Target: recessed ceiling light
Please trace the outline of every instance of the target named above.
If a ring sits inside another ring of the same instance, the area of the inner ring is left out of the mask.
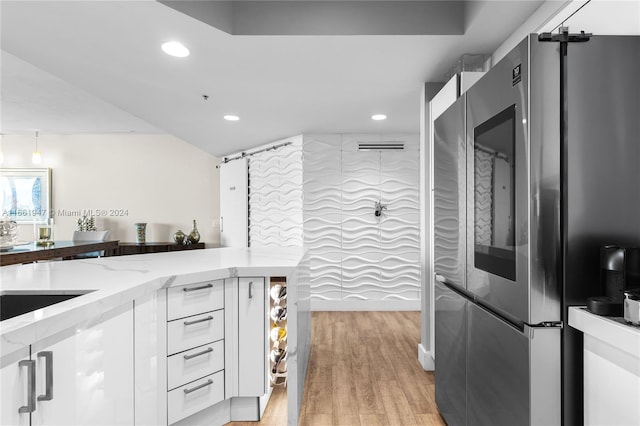
[[[387,117],[386,115],[382,114],[376,114],[372,116],[371,119],[377,121],[385,120]]]
[[[176,57],[185,57],[190,54],[189,50],[182,43],[175,41],[171,41],[169,42],[163,43],[161,47],[163,51],[169,55]]]
[[[232,115],[226,115],[223,117],[225,120],[232,121],[238,121],[240,118],[238,116]]]

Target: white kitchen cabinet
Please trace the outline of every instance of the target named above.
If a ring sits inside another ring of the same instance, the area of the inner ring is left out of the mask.
[[[167,289],[167,356],[166,360],[167,382],[167,402],[168,424],[175,423],[208,408],[225,399],[224,347],[225,331],[224,280],[201,282]]]
[[[213,281],[201,282],[183,286],[173,287],[167,289],[167,316],[169,321],[194,315],[199,313],[212,311],[224,308],[224,293],[223,280],[215,280]]]
[[[195,413],[212,406],[220,401],[224,400],[224,372],[220,371],[216,373],[172,390],[168,394],[168,416],[169,424],[172,424]]]
[[[584,376],[584,425],[591,426],[603,425],[612,426],[640,425],[640,373],[640,361],[637,351],[635,356],[630,353],[585,333],[583,354],[584,364],[583,368]]]
[[[238,345],[238,396],[245,396],[258,397],[264,395],[267,391],[267,358],[266,349],[267,325],[265,308],[266,304],[265,279],[261,277],[257,278],[238,278],[238,333],[237,337]]]
[[[14,425],[129,425],[133,423],[133,319],[132,304],[127,304],[33,344],[22,353],[10,356],[23,355],[16,359],[3,361],[2,376],[2,425]],[[20,406],[25,406],[25,413],[19,413]],[[28,383],[33,379],[33,387]]]
[[[92,319],[79,324],[63,333],[32,345],[32,356],[36,362],[36,393],[39,399],[36,410],[32,415],[32,426],[43,425],[130,425],[134,420],[133,405],[134,374],[133,367],[133,315],[132,304],[127,304]],[[53,382],[47,385],[47,374],[52,374]],[[46,394],[50,394],[50,400],[45,399]]]
[[[191,382],[224,369],[224,341],[220,340],[215,342],[191,349],[168,357],[167,372],[168,389],[173,389],[178,387],[185,383]]]
[[[27,407],[29,396],[28,388],[29,368],[35,368],[35,361],[30,367],[30,346],[25,346],[24,348],[5,357],[0,360],[0,425],[9,425],[30,426],[30,415],[28,411],[23,413],[19,412],[20,407]],[[35,386],[35,379],[33,383]],[[35,406],[35,399],[33,403]]]
[[[225,419],[221,424],[231,420],[259,420],[268,390],[268,319],[266,282],[264,277],[246,277],[192,283],[161,290],[154,296],[136,301],[135,307],[136,419],[136,425],[185,424],[200,424],[204,421],[211,423],[213,418]]]
[[[134,332],[135,340],[134,344],[135,378],[135,426],[155,426],[167,424],[167,371],[166,367],[167,335],[166,329],[167,323],[167,291],[163,290],[151,293],[145,297],[134,300]]]
[[[591,313],[583,307],[569,307],[569,325],[583,333],[583,364],[584,384],[583,395],[584,419],[583,424],[587,426],[619,426],[640,425],[640,356],[640,329],[631,325]]]
[[[169,322],[167,326],[168,346],[168,354],[171,355],[212,342],[223,339],[224,337],[224,310],[221,309],[216,311],[199,314]]]

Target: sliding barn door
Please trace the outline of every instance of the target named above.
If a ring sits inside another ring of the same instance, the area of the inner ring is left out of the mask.
[[[220,165],[220,242],[222,247],[233,247],[240,248],[247,247],[248,235],[248,167],[246,158],[241,158]]]

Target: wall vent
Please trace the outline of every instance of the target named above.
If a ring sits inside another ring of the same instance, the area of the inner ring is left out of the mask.
[[[382,142],[358,142],[358,151],[375,151],[400,150],[404,150],[404,143],[396,141],[386,141]]]

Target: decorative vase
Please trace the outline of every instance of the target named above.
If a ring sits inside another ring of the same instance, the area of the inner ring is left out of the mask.
[[[13,247],[17,240],[17,234],[18,230],[17,223],[8,217],[2,217],[0,220],[0,250],[9,250]]]
[[[197,220],[193,220],[193,226],[192,230],[188,236],[187,239],[190,243],[197,243],[200,239],[200,234],[197,228],[196,221]]]
[[[139,244],[144,244],[146,241],[146,227],[147,223],[135,223],[134,225],[136,232],[136,243]]]
[[[179,230],[175,233],[174,233],[173,237],[176,244],[180,245],[184,244],[184,242],[186,235],[183,231]]]

